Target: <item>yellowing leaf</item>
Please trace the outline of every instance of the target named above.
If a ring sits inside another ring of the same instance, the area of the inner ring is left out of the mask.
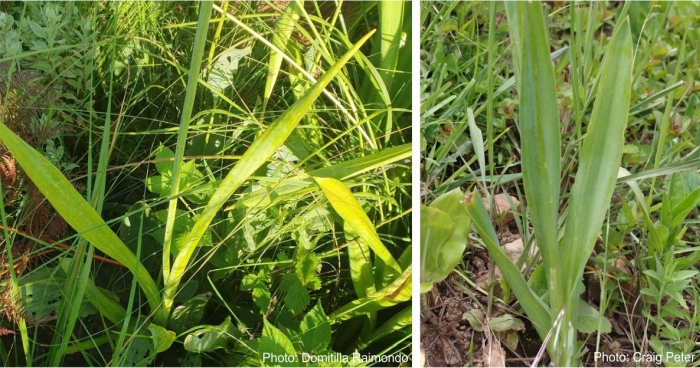
[[[323,191],[334,209],[343,219],[347,225],[351,226],[358,236],[374,251],[377,256],[383,260],[386,265],[396,271],[396,274],[400,274],[401,270],[399,265],[386,247],[381,242],[374,226],[362,208],[348,188],[339,180],[330,178],[315,177],[316,182]]]

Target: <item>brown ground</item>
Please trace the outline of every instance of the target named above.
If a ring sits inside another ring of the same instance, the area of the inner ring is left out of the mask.
[[[474,309],[485,309],[488,304],[488,298],[457,274],[454,273],[444,281],[436,285],[433,290],[424,296],[429,311],[422,310],[421,323],[421,343],[426,359],[425,366],[488,366],[489,357],[493,361],[496,348],[488,349],[488,336],[483,332],[474,330],[464,318],[465,313]],[[509,350],[504,343],[502,348],[505,353],[505,365],[510,366],[529,366],[532,360],[525,357],[535,357],[540,347],[539,338],[529,332],[534,331],[529,325],[527,330],[519,334],[518,350]],[[479,250],[468,254],[465,263],[467,276],[481,288],[490,279],[489,268],[490,258],[485,250]],[[499,237],[503,245],[519,238],[511,232],[508,227],[502,227]],[[524,316],[517,316],[514,311],[502,305],[493,305],[492,315],[500,315],[508,312],[524,320]],[[495,291],[500,292],[500,287],[496,284]]]

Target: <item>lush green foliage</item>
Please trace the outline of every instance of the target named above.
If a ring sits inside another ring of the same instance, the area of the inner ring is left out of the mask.
[[[25,132],[7,108],[0,119],[2,184],[20,194],[23,183],[33,183],[42,201],[52,205],[51,218],[63,218],[68,225],[57,234],[28,226],[35,221],[25,201],[2,194],[2,236],[8,268],[2,268],[3,343],[0,356],[13,365],[275,365],[263,352],[291,354],[300,366],[302,354],[410,354],[411,247],[410,152],[410,6],[401,2],[371,2],[336,6],[328,2],[256,3],[181,3],[159,2],[70,3],[32,2],[0,5],[2,101],[19,94],[16,82],[25,70],[38,72],[37,83],[56,97],[25,122],[33,129]],[[96,260],[101,254],[119,262],[120,267]],[[29,133],[51,126],[49,137]]]

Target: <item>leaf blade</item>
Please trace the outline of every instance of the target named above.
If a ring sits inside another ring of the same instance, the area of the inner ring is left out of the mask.
[[[555,81],[542,9],[539,2],[517,3],[522,22],[522,42],[520,86],[521,101],[520,116],[523,183],[536,238],[543,258],[553,308],[551,313],[555,313],[564,304],[560,282],[558,234],[558,214],[560,183],[560,159],[559,110],[557,104]]]

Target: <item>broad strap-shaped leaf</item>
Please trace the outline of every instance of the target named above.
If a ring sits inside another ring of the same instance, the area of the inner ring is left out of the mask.
[[[614,32],[604,58],[598,82],[598,91],[587,132],[579,156],[579,166],[571,193],[568,218],[561,246],[562,263],[566,265],[564,271],[566,306],[562,326],[563,344],[575,345],[575,330],[565,327],[569,325],[577,326],[577,307],[579,300],[581,280],[585,266],[590,256],[610,205],[610,201],[614,188],[621,160],[624,141],[624,133],[628,118],[632,78],[633,56],[633,46],[629,23],[625,18]],[[555,359],[559,365],[574,365],[574,354],[565,350],[560,357]],[[652,239],[659,240],[658,236]]]
[[[383,260],[386,265],[394,270],[398,276],[401,272],[400,267],[387,248],[381,242],[374,226],[352,193],[343,183],[336,179],[316,177],[315,180],[324,193],[333,208],[342,217],[346,224],[351,226],[356,234],[372,249],[377,256]]]
[[[370,247],[361,239],[354,230],[349,227],[343,228],[348,244],[348,253],[350,277],[357,297],[362,298],[376,291],[373,262],[372,263]]]
[[[633,58],[633,45],[629,22],[624,19],[613,35],[604,58],[599,79],[598,91],[587,132],[580,155],[578,172],[571,193],[569,215],[561,248],[563,261],[569,265],[565,271],[565,279],[568,283],[567,292],[571,293],[582,276],[585,265],[591,253],[606,216],[618,174],[624,142],[624,132],[627,124],[631,89]]]
[[[316,99],[350,59],[375,31],[371,31],[361,39],[345,54],[310,88],[305,96],[297,101],[266,129],[251,145],[217,188],[192,229],[173,263],[171,272],[165,282],[165,288],[163,299],[165,311],[169,311],[172,306],[174,297],[181,279],[200,240],[206,232],[215,216],[234,192],[263,164],[280,148]]]
[[[137,261],[135,256],[114,232],[110,228],[95,210],[53,164],[40,153],[25,142],[7,127],[4,123],[0,123],[0,138],[27,175],[36,185],[46,198],[71,227],[98,249],[125,266],[128,270],[134,270],[139,283],[144,292],[153,311],[158,311],[161,302],[159,290],[155,283],[144,266]]]
[[[196,32],[192,52],[184,103],[183,104],[177,138],[177,143],[172,164],[171,176],[170,195],[168,206],[168,214],[165,226],[162,265],[163,278],[166,283],[166,298],[169,299],[167,283],[170,278],[170,258],[174,221],[178,200],[176,196],[180,193],[180,179],[182,168],[184,164],[183,157],[196,94],[202,57],[207,38],[207,31],[210,19],[213,2],[203,1],[200,6]],[[169,316],[171,304],[169,300],[165,301],[163,310],[156,316],[156,322],[161,325],[165,325]]]
[[[549,47],[542,9],[540,2],[522,2],[517,4],[522,21],[522,52],[519,59],[521,63],[520,108],[520,125],[522,156],[522,169],[524,188],[538,245],[543,258],[553,309],[560,308],[563,303],[563,293],[556,290],[562,290],[558,241],[558,214],[560,183],[560,143],[559,112],[557,102],[553,66],[550,58]]]

